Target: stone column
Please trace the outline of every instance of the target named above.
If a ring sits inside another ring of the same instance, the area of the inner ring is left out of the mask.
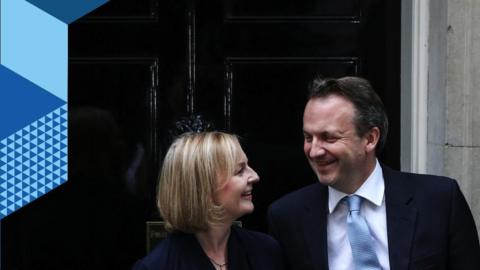
[[[477,226],[480,232],[480,0],[448,0],[447,17],[447,53],[446,98],[444,161],[444,175],[457,179],[466,198],[472,210]],[[429,110],[429,121],[436,121],[433,109]]]

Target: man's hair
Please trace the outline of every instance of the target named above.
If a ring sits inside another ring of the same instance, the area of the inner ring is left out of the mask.
[[[170,147],[164,159],[160,175],[157,196],[157,205],[166,225],[168,231],[178,231],[193,233],[206,230],[213,224],[222,223],[224,212],[222,206],[216,205],[213,199],[214,191],[232,176],[241,154],[241,147],[236,136],[220,132],[202,132],[200,133],[186,133],[177,138]]]
[[[388,132],[388,118],[385,111],[383,103],[370,84],[368,80],[358,77],[345,77],[336,79],[332,78],[326,78],[316,77],[311,83],[309,87],[309,99],[318,98],[323,98],[332,95],[340,96],[348,100],[354,105],[355,111],[354,123],[356,130],[357,136],[363,136],[374,127],[378,127],[380,131],[380,136],[379,141],[376,147],[376,154],[379,155],[385,146]]]

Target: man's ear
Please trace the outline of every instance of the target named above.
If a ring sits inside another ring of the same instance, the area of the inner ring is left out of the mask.
[[[365,150],[367,153],[372,151],[375,152],[376,145],[377,145],[380,138],[380,131],[378,127],[373,127],[372,129],[365,134],[365,138],[366,142]]]

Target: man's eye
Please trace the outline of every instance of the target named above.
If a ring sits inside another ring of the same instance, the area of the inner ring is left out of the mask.
[[[308,136],[305,136],[304,139],[306,142],[311,142],[312,141],[312,137]]]
[[[333,143],[339,140],[337,139],[339,138],[333,137],[329,137],[324,140],[327,141],[329,143]]]

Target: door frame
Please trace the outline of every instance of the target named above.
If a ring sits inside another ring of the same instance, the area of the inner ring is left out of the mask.
[[[400,152],[401,170],[419,173],[426,173],[428,169],[427,167],[428,151],[428,107],[429,73],[429,53],[430,45],[429,41],[430,29],[430,21],[436,20],[435,16],[430,17],[430,0],[403,0],[401,14],[401,115],[401,143]],[[433,26],[437,21],[432,21]],[[438,158],[443,160],[443,156]]]

